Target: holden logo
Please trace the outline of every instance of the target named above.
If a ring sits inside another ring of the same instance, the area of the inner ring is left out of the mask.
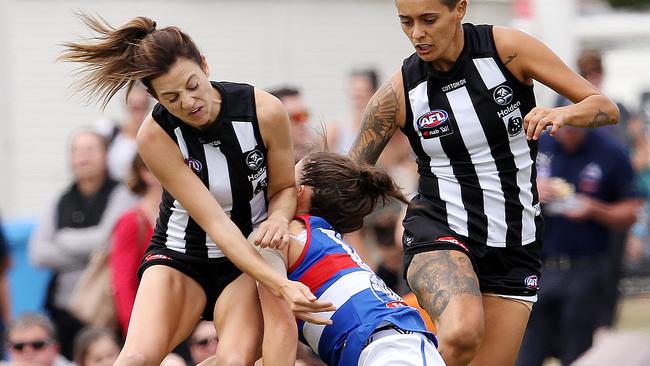
[[[258,170],[264,161],[264,157],[263,154],[258,150],[256,149],[250,152],[249,152],[246,158],[246,163],[251,170]]]
[[[510,87],[503,85],[497,88],[493,93],[493,97],[496,103],[503,106],[507,105],[512,101],[513,97],[513,93]]]

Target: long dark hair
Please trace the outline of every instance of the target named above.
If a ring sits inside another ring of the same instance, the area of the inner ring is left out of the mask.
[[[176,27],[172,26],[157,30],[155,21],[146,17],[137,17],[118,28],[113,28],[102,18],[98,18],[79,12],[78,17],[92,30],[99,35],[82,42],[67,42],[63,44],[65,48],[58,60],[70,62],[78,62],[82,64],[78,70],[80,78],[75,85],[75,92],[83,92],[88,102],[101,101],[104,107],[121,88],[128,84],[127,94],[139,79],[151,93],[155,93],[151,87],[151,80],[167,72],[178,58],[185,58],[197,62],[200,66],[203,58],[196,45],[189,36]]]
[[[304,157],[300,180],[301,184],[312,187],[314,193],[311,204],[310,214],[322,217],[326,220],[339,232],[346,233],[360,229],[363,224],[363,218],[372,212],[378,204],[394,199],[407,203],[406,199],[396,184],[388,174],[382,170],[371,166],[358,164],[346,157],[338,154],[327,152],[313,152]]]

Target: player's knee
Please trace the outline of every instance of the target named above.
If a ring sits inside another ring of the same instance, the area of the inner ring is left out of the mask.
[[[483,328],[482,324],[466,324],[468,323],[443,330],[440,335],[440,340],[443,345],[444,343],[444,354],[446,355],[453,356],[454,359],[468,362],[472,360],[477,352],[481,343],[483,336]]]
[[[151,357],[140,351],[135,350],[131,351],[124,350],[119,356],[114,365],[121,366],[139,366],[150,365],[155,363],[155,361],[151,359]]]
[[[245,355],[238,352],[219,352],[215,358],[215,364],[221,366],[243,366],[252,365],[256,360],[253,359]]]

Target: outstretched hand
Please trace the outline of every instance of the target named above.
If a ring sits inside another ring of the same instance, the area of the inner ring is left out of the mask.
[[[544,130],[551,126],[550,136],[555,136],[558,130],[565,125],[565,120],[566,116],[561,107],[555,108],[549,108],[535,107],[524,117],[524,128],[528,140],[538,140]]]
[[[317,301],[317,298],[312,294],[307,286],[299,282],[288,280],[281,288],[281,295],[288,303],[291,310],[296,318],[300,319],[307,322],[320,325],[325,325],[332,324],[331,319],[319,315],[318,313],[332,312],[336,310],[332,303],[328,302]]]
[[[288,226],[288,220],[276,217],[270,217],[259,226],[255,237],[254,244],[262,248],[269,247],[275,249],[282,249],[289,244],[290,236]]]

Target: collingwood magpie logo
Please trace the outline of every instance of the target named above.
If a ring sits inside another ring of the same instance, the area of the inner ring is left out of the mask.
[[[507,129],[510,137],[513,137],[519,134],[523,131],[523,119],[519,116],[511,116],[508,121]]]
[[[246,163],[248,167],[252,170],[258,170],[261,166],[264,161],[264,157],[263,155],[259,150],[255,149],[255,150],[249,152],[246,157]]]
[[[199,173],[202,169],[202,163],[198,160],[191,157],[190,157],[186,159],[185,158],[185,162],[194,172]]]
[[[507,86],[503,85],[502,85],[495,89],[495,90],[493,94],[493,97],[496,103],[503,106],[507,105],[512,101],[513,97],[513,93],[511,88]]]

